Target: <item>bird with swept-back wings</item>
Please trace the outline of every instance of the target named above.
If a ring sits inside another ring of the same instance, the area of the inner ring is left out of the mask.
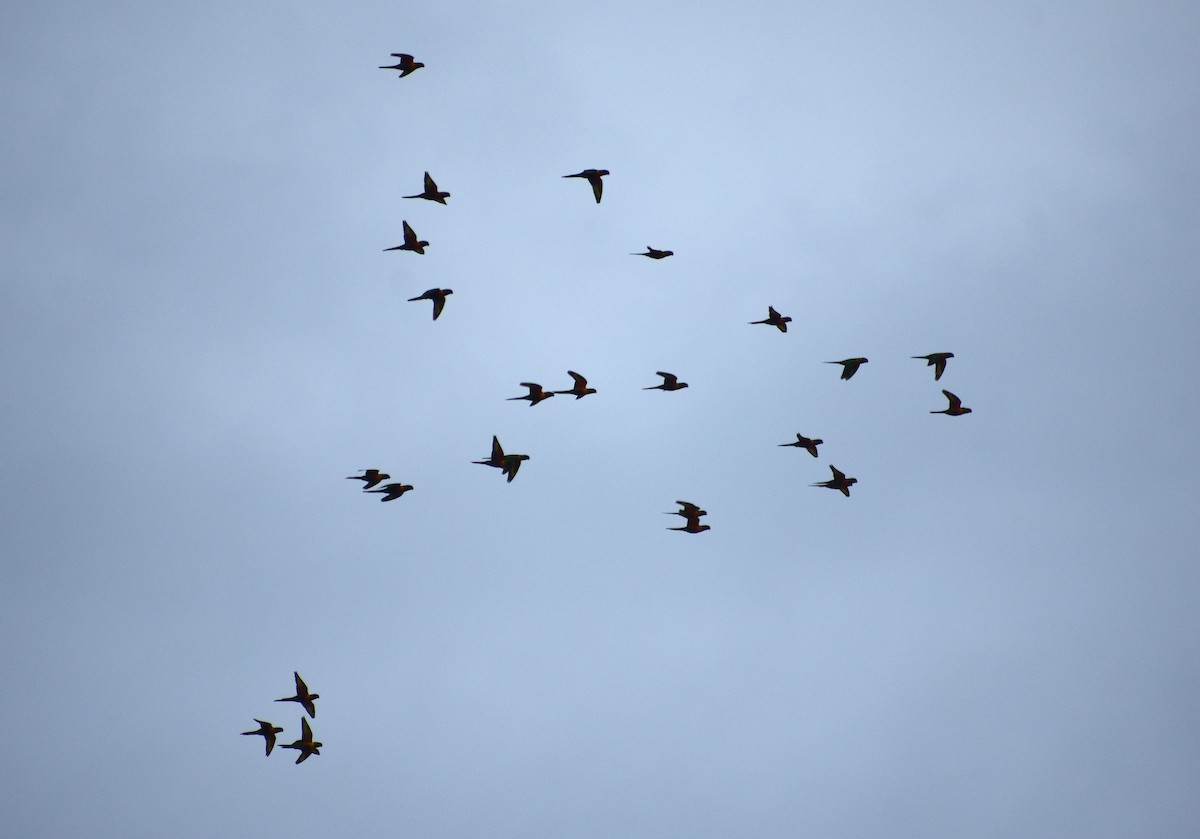
[[[584,178],[591,184],[596,203],[599,204],[601,201],[603,186],[602,177],[610,174],[609,170],[605,169],[585,169],[578,173],[569,175],[561,176],[565,178]]]

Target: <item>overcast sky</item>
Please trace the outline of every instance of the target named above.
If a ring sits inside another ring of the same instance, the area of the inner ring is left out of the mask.
[[[764,837],[1150,837],[1200,834],[1199,389],[1200,10],[1191,2],[509,3],[22,3],[0,11],[0,348],[3,400],[0,631],[5,758],[0,764],[0,834],[27,837]],[[312,727],[323,751],[303,764],[240,733],[267,719],[299,738],[292,670],[321,695]],[[345,477],[376,467],[416,489],[386,505]],[[527,406],[520,381],[565,390],[578,370],[599,393]],[[512,483],[481,465],[493,437],[530,458]],[[706,533],[669,532],[676,498],[704,506]],[[439,320],[408,298],[437,287],[454,289]],[[427,170],[451,196],[447,206],[411,199]],[[404,79],[376,67],[407,51],[427,66]],[[858,480],[849,498],[820,487],[832,464]],[[431,244],[425,255],[396,251],[404,219]],[[574,171],[610,169],[600,206]],[[794,318],[786,334],[758,325],[769,305]],[[800,433],[825,440],[818,457],[782,446]],[[941,381],[914,355],[955,353]],[[825,361],[870,358],[850,382]],[[678,374],[688,390],[655,392],[659,369]],[[945,386],[974,413],[943,417]],[[676,251],[661,262],[629,255],[650,246]]]

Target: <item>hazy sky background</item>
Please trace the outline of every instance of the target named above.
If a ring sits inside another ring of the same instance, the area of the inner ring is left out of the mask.
[[[1200,560],[1198,411],[1200,12],[1194,3],[439,3],[23,3],[0,11],[3,465],[0,602],[5,758],[0,764],[0,834],[26,837],[1037,837],[1183,836],[1200,834]],[[302,765],[240,733],[265,718],[300,736],[292,670],[321,695],[313,733],[326,747]],[[388,505],[344,477],[374,466],[417,488]],[[600,392],[526,407],[521,380],[565,390],[572,368]],[[493,436],[531,458],[513,483],[479,465]],[[701,503],[713,530],[695,536],[667,531],[675,498]],[[448,206],[409,200],[427,169],[452,196]],[[859,480],[851,498],[808,485],[828,478],[830,462]],[[436,286],[455,290],[440,320],[409,298]],[[405,79],[375,68],[403,50],[427,65]],[[432,245],[424,256],[396,251],[403,218]],[[609,168],[602,205],[569,172]],[[799,432],[825,439],[820,458],[779,446]],[[912,355],[955,352],[941,383]],[[795,319],[786,335],[760,325],[769,304]],[[653,392],[657,369],[677,372],[689,390]],[[871,358],[849,383],[824,360]],[[975,413],[939,417],[945,386]],[[649,245],[677,252],[660,263],[628,255]]]

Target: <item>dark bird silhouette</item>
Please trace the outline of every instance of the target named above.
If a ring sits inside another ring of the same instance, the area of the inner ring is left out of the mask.
[[[450,193],[439,191],[437,185],[431,177],[427,170],[424,174],[424,189],[422,193],[410,196],[402,196],[407,199],[425,199],[446,205],[445,199],[450,197]]]
[[[319,698],[319,694],[310,694],[306,685],[298,673],[294,671],[294,675],[296,688],[296,695],[291,697],[283,698],[274,701],[292,701],[300,703],[310,717],[315,718],[315,707],[314,700]]]
[[[672,391],[688,387],[687,383],[678,381],[678,377],[670,373],[659,371],[655,374],[662,377],[663,381],[660,385],[643,388],[644,389],[658,389],[666,391]]]
[[[937,413],[946,414],[952,416],[958,416],[971,413],[973,409],[963,407],[960,399],[954,394],[946,390],[942,391],[948,400],[949,404],[946,409],[938,411],[932,411],[929,413]]]
[[[424,248],[430,245],[429,241],[419,240],[417,236],[406,220],[401,223],[403,223],[403,231],[404,241],[402,245],[386,249],[383,251],[404,250],[411,251],[424,255]]]
[[[861,365],[868,362],[868,358],[852,358],[839,361],[824,362],[831,364],[839,364],[843,366],[843,370],[840,378],[843,380],[848,380],[853,377]]]
[[[769,313],[768,318],[758,321],[750,322],[752,325],[763,324],[771,325],[776,327],[782,332],[787,333],[787,323],[792,321],[792,318],[788,316],[781,316],[773,307],[769,306]]]
[[[848,497],[850,496],[849,487],[857,483],[857,478],[848,477],[834,466],[830,465],[833,476],[831,480],[812,484],[811,486],[828,488],[838,490]]]
[[[928,355],[911,357],[915,359],[922,359],[927,361],[927,366],[933,366],[935,374],[935,382],[940,379],[945,370],[948,358],[954,358],[954,354],[950,352],[940,352]]]
[[[677,500],[675,503],[679,504],[682,509],[665,513],[671,515],[677,515],[685,518],[707,516],[707,512],[696,505],[687,501]]]
[[[710,525],[704,524],[700,524],[700,518],[699,514],[685,515],[686,522],[685,526],[666,528],[675,531],[681,531],[694,534],[702,532],[711,529]]]
[[[424,67],[424,63],[416,62],[411,54],[391,54],[391,56],[401,59],[398,64],[390,66],[380,66],[380,69],[387,69],[400,71],[400,78],[404,77],[418,69]]]
[[[563,176],[565,178],[584,178],[591,184],[596,203],[600,203],[602,195],[603,187],[602,177],[610,174],[609,170],[585,169],[579,173]]]
[[[574,379],[574,385],[571,389],[567,390],[554,391],[553,393],[562,395],[571,394],[575,396],[577,400],[587,395],[597,393],[596,389],[588,387],[587,379],[575,372],[568,370],[568,374]]]
[[[651,246],[647,246],[647,251],[643,253],[635,253],[630,255],[640,255],[648,257],[652,259],[657,260],[672,256],[674,252],[670,250],[662,250],[656,249]]]
[[[265,755],[269,756],[275,745],[276,741],[276,734],[283,732],[283,728],[273,726],[272,723],[256,719],[255,722],[259,723],[260,727],[254,731],[242,732],[242,735],[260,735],[264,737],[265,743]]]
[[[453,294],[453,290],[434,288],[426,291],[416,297],[408,299],[408,302],[414,302],[422,300],[431,300],[433,304],[432,316],[433,320],[438,319],[445,306],[447,296]]]
[[[540,384],[529,382],[521,382],[520,385],[528,389],[528,393],[523,396],[508,398],[508,401],[525,400],[529,401],[531,407],[548,398],[552,397],[555,393],[544,391]]]
[[[302,732],[301,738],[290,744],[282,744],[281,748],[297,749],[300,753],[295,762],[297,764],[304,761],[311,755],[319,755],[323,743],[318,741],[314,741],[311,729],[306,718],[301,717]]]
[[[817,447],[825,441],[818,439],[810,439],[798,433],[796,435],[797,441],[784,444],[779,444],[779,446],[786,446],[802,448],[806,449],[814,458],[819,456]]]
[[[382,502],[388,502],[399,498],[406,492],[415,488],[411,485],[399,483],[387,483],[382,489],[368,490],[364,490],[365,492],[378,493],[385,493],[384,497],[379,500]]]
[[[355,479],[364,481],[364,489],[369,489],[377,485],[382,481],[391,477],[389,474],[383,473],[376,469],[365,469],[363,475],[357,476],[347,476],[347,479]]]

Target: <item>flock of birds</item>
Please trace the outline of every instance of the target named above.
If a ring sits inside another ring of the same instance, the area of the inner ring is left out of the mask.
[[[568,370],[574,386],[563,390],[547,390],[538,382],[520,382],[526,394],[510,397],[507,401],[528,401],[530,408],[557,395],[572,395],[577,400],[597,392],[580,373]],[[346,478],[363,481],[362,492],[381,494],[381,502],[394,501],[415,488],[411,485],[399,482],[383,483],[392,477],[379,469],[371,468]],[[497,437],[493,435],[490,455],[473,463],[499,469],[509,483],[515,478],[522,462],[530,460],[530,455],[506,452]],[[666,529],[694,534],[710,530],[710,525],[700,523],[707,512],[691,501],[678,500],[679,509],[665,514],[681,516],[686,522],[681,526]],[[297,764],[320,752],[323,743],[315,741],[307,719],[301,717],[301,739],[280,747],[298,750]],[[403,242],[384,251],[408,251],[423,255],[430,243],[418,236],[407,220],[402,220]],[[402,197],[409,199],[421,199],[446,205],[451,193],[440,189],[427,170],[424,175],[422,192]],[[810,485],[836,490],[849,498],[851,489],[858,481],[829,463],[832,478]],[[604,177],[610,174],[609,170],[591,168],[561,177],[584,179],[590,184],[596,204],[602,201]],[[435,322],[444,311],[451,289],[431,288],[407,302],[428,301],[432,302],[432,318]],[[301,704],[309,717],[315,718],[315,694],[310,693],[297,671],[295,676],[296,695],[275,701],[293,701]],[[276,736],[284,730],[269,722],[255,719],[260,728],[242,734],[264,736],[266,755],[270,755],[276,743]],[[397,63],[379,68],[398,71],[402,78],[425,66],[410,54],[394,53]],[[934,370],[934,381],[940,381],[953,352],[937,352],[912,358],[926,361]],[[672,372],[656,371],[662,381],[643,390],[679,391],[690,386]],[[863,356],[824,363],[841,365],[841,380],[850,380],[869,360]],[[749,324],[773,326],[785,334],[792,319],[768,305],[768,317]],[[818,447],[825,441],[796,433],[796,440],[778,445],[805,449],[815,458],[819,457]],[[932,413],[960,416],[971,412],[953,392],[942,390],[949,407]],[[674,251],[647,246],[646,251],[632,254],[658,260],[674,256]]]
[[[566,390],[547,390],[537,382],[520,382],[527,394],[509,397],[509,401],[525,400],[532,407],[556,395],[574,395],[577,400],[598,391],[588,386],[587,378],[574,371],[567,371],[574,381],[574,386]],[[382,502],[395,500],[414,487],[401,483],[390,483],[377,490],[373,487],[391,476],[374,469],[364,469],[363,474],[347,477],[364,481],[364,491],[383,494]],[[522,461],[530,460],[529,455],[505,453],[498,439],[493,436],[492,453],[487,459],[473,462],[501,469],[510,483],[516,475]],[[709,525],[701,525],[698,520],[707,513],[689,502],[680,501],[681,510],[675,512],[686,519],[686,526],[668,529],[697,533],[710,529]],[[610,170],[589,168],[563,177],[584,179],[590,184],[596,204],[601,203],[605,178]],[[433,303],[432,317],[435,322],[444,310],[451,289],[433,288],[407,300],[411,302],[429,300]],[[403,244],[386,249],[423,254],[430,243],[420,239],[408,222],[403,220]],[[832,479],[811,485],[838,490],[848,497],[857,479],[846,475],[831,464]],[[441,190],[426,170],[422,192],[405,198],[429,200],[445,205],[450,193]],[[425,66],[410,54],[394,53],[397,63],[379,68],[398,71],[402,78]],[[939,352],[911,358],[923,360],[933,367],[935,381],[939,381],[953,352]],[[793,318],[781,314],[772,306],[768,306],[768,317],[750,324],[773,326],[785,334]],[[657,371],[663,382],[643,389],[648,390],[677,391],[690,386],[673,373]],[[841,365],[841,380],[850,380],[868,360],[864,356],[825,363]],[[952,391],[942,390],[949,407],[935,412],[959,417],[971,412]],[[817,446],[824,441],[811,439],[797,433],[797,442],[779,445],[802,447],[818,458]],[[647,246],[646,251],[633,254],[659,260],[675,255],[673,251]]]
[[[290,744],[281,744],[281,748],[295,749],[300,752],[295,762],[298,765],[312,755],[319,755],[323,743],[314,740],[307,718],[301,716],[301,737]],[[275,700],[279,702],[297,702],[302,706],[308,716],[315,719],[316,712],[314,700],[319,699],[319,694],[311,693],[298,672],[294,672],[296,695]],[[259,723],[259,728],[251,731],[242,732],[242,736],[251,735],[264,736],[266,757],[271,754],[276,744],[276,736],[285,730],[269,722],[255,718],[255,722]]]

